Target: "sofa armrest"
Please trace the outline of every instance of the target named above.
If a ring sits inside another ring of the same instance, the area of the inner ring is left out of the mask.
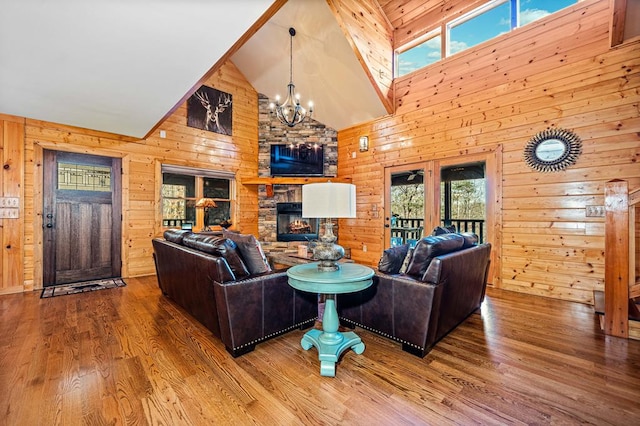
[[[223,283],[213,282],[222,340],[229,352],[236,356],[251,350],[255,344],[267,338],[311,323],[317,316],[317,295],[309,293],[298,292],[289,286],[286,271],[275,271],[249,277],[241,280]]]
[[[376,272],[373,279],[373,286],[361,292],[350,294],[340,295],[338,304],[341,318],[348,323],[366,328],[409,345],[422,348],[426,339],[432,315],[433,300],[436,294],[436,286],[403,274],[388,274]]]
[[[488,243],[479,246],[435,258],[425,274],[426,280],[436,284],[440,288],[437,303],[434,304],[434,314],[437,320],[432,324],[436,327],[431,330],[429,339],[434,344],[457,326],[480,307],[485,295],[491,247]]]

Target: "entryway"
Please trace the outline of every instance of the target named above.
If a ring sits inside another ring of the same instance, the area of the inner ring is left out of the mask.
[[[472,232],[478,235],[481,243],[486,241],[486,198],[485,161],[464,163],[448,164],[421,163],[398,167],[387,168],[387,203],[385,214],[388,246],[394,246],[409,242],[414,243],[424,235],[428,235],[435,226],[450,227],[459,232]]]
[[[414,244],[423,236],[430,235],[436,226],[453,227],[459,232],[472,232],[478,235],[481,242],[490,242],[493,247],[489,278],[489,282],[495,282],[495,274],[499,269],[498,245],[493,230],[499,217],[496,213],[499,204],[496,192],[495,182],[500,182],[497,157],[501,152],[490,152],[389,167],[385,167],[385,215],[384,228],[385,248],[406,243]]]
[[[43,286],[47,286],[105,278],[119,277],[121,272],[121,159],[82,154],[45,150],[44,154],[43,267]]]

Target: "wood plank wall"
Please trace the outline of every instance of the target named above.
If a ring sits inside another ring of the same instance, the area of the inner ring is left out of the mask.
[[[352,48],[389,114],[393,111],[393,66],[392,62],[393,56],[393,30],[382,9],[373,2],[366,3],[356,0],[326,0]]]
[[[436,159],[464,158],[466,154],[502,149],[499,198],[503,207],[496,212],[499,227],[492,231],[499,245],[493,249],[501,254],[499,268],[492,280],[497,287],[520,292],[588,303],[592,303],[592,290],[604,288],[604,218],[585,216],[585,206],[603,206],[604,183],[615,178],[628,180],[631,190],[640,186],[640,47],[637,41],[610,49],[608,29],[610,13],[608,1],[586,0],[553,15],[397,80],[396,85],[396,113],[391,116],[340,131],[338,135],[339,155],[338,176],[351,176],[358,189],[359,218],[347,222],[353,233],[339,242],[350,249],[355,261],[375,264],[383,249],[383,217],[369,214],[371,204],[384,205],[383,183],[384,167]],[[542,173],[533,171],[523,162],[523,149],[530,138],[548,126],[574,130],[583,140],[583,152],[575,165],[562,172]],[[365,153],[357,152],[359,135],[369,135],[371,149]],[[361,250],[364,243],[369,251]]]
[[[161,222],[160,189],[161,181],[160,164],[168,164],[236,172],[237,180],[237,229],[244,232],[257,234],[257,186],[242,186],[243,179],[257,177],[258,135],[258,104],[257,93],[233,64],[228,61],[204,83],[233,95],[233,137],[192,128],[186,126],[186,103],[182,105],[160,125],[154,135],[143,140],[31,119],[12,118],[23,126],[22,135],[9,138],[11,154],[24,152],[24,160],[17,161],[17,166],[23,169],[12,173],[13,167],[3,174],[5,192],[16,187],[9,182],[24,183],[24,213],[16,226],[7,229],[5,219],[2,223],[3,248],[10,244],[15,249],[2,251],[2,265],[14,265],[18,270],[4,268],[0,293],[34,290],[42,287],[42,149],[51,149],[118,157],[123,158],[123,276],[141,276],[155,273],[152,257],[151,238],[162,234]],[[5,120],[0,115],[0,127],[6,129],[15,126],[14,122]],[[8,158],[7,141],[5,137],[3,162]],[[166,130],[166,138],[159,138],[159,130]],[[24,251],[19,247],[24,234]],[[23,260],[15,262],[17,251]]]
[[[0,197],[16,197],[20,199],[19,218],[0,218],[0,240],[1,246],[0,273],[0,294],[8,292],[17,292],[22,291],[23,274],[24,238],[22,231],[25,221],[25,204],[28,204],[23,195],[22,177],[24,170],[24,119],[0,114],[0,158],[2,166],[0,170]]]

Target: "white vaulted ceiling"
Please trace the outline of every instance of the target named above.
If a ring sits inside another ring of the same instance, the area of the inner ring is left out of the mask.
[[[310,99],[314,102],[314,118],[332,128],[340,129],[385,115],[386,111],[367,76],[325,0],[289,0],[265,25],[232,56],[232,60],[252,84],[257,91],[273,99],[278,93],[284,100],[289,79],[289,27],[295,27],[296,33],[293,42],[293,80],[304,107]]]
[[[272,0],[0,0],[0,113],[20,116],[142,138],[180,101],[272,4]],[[283,95],[289,78],[289,26],[295,27],[298,33],[294,39],[294,81],[305,102],[312,98],[316,106],[315,118],[329,126],[339,129],[386,114],[386,112],[331,12],[325,0],[290,0],[230,58],[258,91],[268,96]]]

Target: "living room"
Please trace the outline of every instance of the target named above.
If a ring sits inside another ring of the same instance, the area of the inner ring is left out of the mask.
[[[443,166],[485,161],[488,185],[487,200],[488,241],[492,243],[490,288],[521,304],[550,299],[552,308],[544,308],[551,329],[555,318],[563,325],[570,310],[592,309],[594,290],[605,290],[605,217],[585,215],[588,207],[604,206],[605,183],[614,179],[627,180],[630,190],[640,188],[640,169],[637,164],[640,148],[639,39],[636,35],[612,47],[612,16],[618,1],[583,0],[542,19],[395,80],[388,94],[377,81],[378,90],[391,106],[392,112],[336,130],[337,160],[335,178],[351,182],[357,187],[357,218],[339,220],[339,243],[350,251],[352,261],[374,267],[389,244],[385,230],[386,174],[395,167],[415,167],[436,174]],[[259,181],[260,117],[267,112],[261,109],[258,92],[228,54],[202,81],[188,83],[194,90],[204,85],[233,95],[233,132],[229,136],[187,126],[187,102],[190,92],[143,138],[72,126],[0,110],[3,196],[20,199],[20,217],[0,219],[3,245],[0,294],[29,296],[42,290],[45,265],[46,215],[43,194],[45,152],[53,150],[120,158],[122,162],[122,192],[121,277],[144,282],[155,275],[151,239],[163,235],[162,200],[162,168],[167,165],[229,173],[234,179],[232,229],[245,234],[260,235],[260,199],[280,181]],[[530,168],[522,156],[529,139],[547,128],[570,130],[581,138],[582,151],[574,164],[561,171],[546,173]],[[358,2],[330,0],[328,5],[355,41],[358,37],[348,11],[358,6],[362,13],[369,10]],[[398,25],[403,16],[388,12],[398,44],[423,17]],[[638,360],[637,341],[607,340],[613,351],[627,353],[630,360]],[[370,335],[375,343],[386,356],[394,352],[389,343]],[[627,383],[626,396],[637,401],[638,387]],[[457,9],[430,23],[438,26],[457,13]],[[395,10],[391,1],[377,1],[382,10]],[[185,327],[201,336],[205,330],[185,322]],[[368,137],[368,150],[360,150],[360,137]],[[623,357],[615,359],[630,370],[634,365]],[[207,342],[207,348],[224,354],[224,349]],[[483,2],[461,1],[467,9]],[[434,215],[427,229],[439,224],[432,206]],[[202,224],[203,212],[198,209],[196,225]],[[268,347],[275,351],[286,343],[275,343]],[[313,359],[295,355],[295,359],[310,363]],[[309,375],[317,375],[315,366],[309,365]],[[403,364],[404,352],[394,353]],[[477,333],[466,326],[462,331]],[[355,356],[344,360],[352,364]],[[412,373],[402,379],[413,380]]]

